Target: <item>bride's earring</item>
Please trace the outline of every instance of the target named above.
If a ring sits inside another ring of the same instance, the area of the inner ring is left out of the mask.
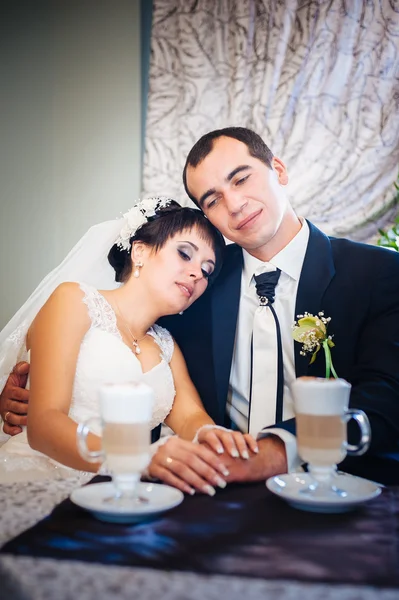
[[[139,270],[143,265],[144,264],[140,261],[141,262],[135,262],[134,265],[135,269],[133,275],[136,279],[137,278],[140,276],[140,272]]]

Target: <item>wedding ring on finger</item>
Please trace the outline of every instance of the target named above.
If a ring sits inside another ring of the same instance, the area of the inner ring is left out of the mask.
[[[4,416],[4,422],[7,423],[8,423],[8,416],[10,413],[10,411],[7,411]]]

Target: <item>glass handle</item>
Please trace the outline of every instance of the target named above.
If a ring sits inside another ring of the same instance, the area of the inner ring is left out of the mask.
[[[352,419],[356,421],[360,429],[361,433],[361,438],[358,445],[346,444],[347,453],[355,456],[359,456],[365,453],[368,449],[370,445],[371,439],[371,429],[368,417],[362,410],[348,409],[350,410],[346,411],[345,420],[347,422]]]
[[[79,424],[76,432],[77,438],[77,444],[79,453],[82,457],[82,458],[88,462],[93,463],[104,461],[105,457],[103,450],[94,451],[90,451],[87,446],[87,437],[90,432],[90,424],[102,424],[101,419],[97,417],[92,417]]]

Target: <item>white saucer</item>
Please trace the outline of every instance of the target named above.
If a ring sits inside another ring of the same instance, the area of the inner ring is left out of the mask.
[[[269,490],[286,501],[292,506],[298,509],[307,511],[325,513],[336,513],[349,511],[354,509],[363,503],[377,497],[381,492],[381,487],[376,483],[357,477],[342,473],[337,474],[334,478],[334,485],[341,490],[346,493],[345,497],[330,494],[314,496],[304,492],[311,481],[311,476],[307,473],[293,473],[280,475],[270,478],[266,481],[266,485]]]
[[[104,482],[105,483],[91,484],[74,490],[70,496],[71,501],[83,508],[89,511],[98,519],[103,521],[119,523],[133,523],[155,518],[159,514],[172,508],[178,505],[183,501],[184,495],[180,490],[166,485],[140,482],[138,485],[138,496],[149,500],[140,504],[136,504],[130,507],[123,506],[119,507],[105,501],[114,495],[115,489],[112,482]]]

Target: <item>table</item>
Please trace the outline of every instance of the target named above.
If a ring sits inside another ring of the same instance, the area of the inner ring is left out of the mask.
[[[378,598],[382,600],[398,600],[398,589],[379,589],[375,587],[360,585],[321,584],[285,581],[270,581],[257,578],[201,574],[144,568],[107,566],[70,560],[59,561],[55,559],[0,555],[0,597],[14,600],[73,599],[86,600],[108,598],[115,600],[138,598],[142,600],[161,598],[167,600],[196,600],[228,598],[232,600],[273,597],[282,600],[296,600],[301,597],[311,600],[369,600]],[[1,545],[34,524],[46,515],[77,486],[77,480],[72,478],[62,481],[19,483],[0,486],[0,541]]]

